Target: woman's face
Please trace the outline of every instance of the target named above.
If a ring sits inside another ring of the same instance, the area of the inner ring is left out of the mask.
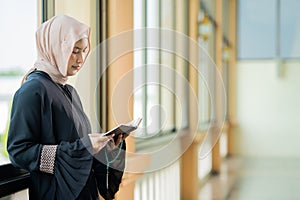
[[[87,37],[76,42],[73,48],[73,50],[68,62],[67,76],[72,76],[76,74],[81,68],[86,58],[87,52],[88,54],[89,43]]]

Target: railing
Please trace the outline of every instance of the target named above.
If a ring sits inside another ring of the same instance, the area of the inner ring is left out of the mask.
[[[0,198],[6,196],[10,195],[28,188],[30,179],[30,174],[26,171],[21,169],[17,169],[10,164],[8,164],[0,166]]]
[[[138,200],[142,200],[165,199],[171,199],[173,200],[180,199],[180,161],[178,160],[170,166],[161,170],[147,174],[146,174],[140,179],[136,182],[135,186],[134,199]]]
[[[8,94],[1,94],[0,92],[0,108],[1,112],[0,119],[0,166],[9,163],[9,161],[7,157],[7,154],[5,149],[6,145],[5,146],[6,141],[8,124],[9,112],[12,95]]]
[[[15,168],[12,164],[5,164],[8,162],[8,158],[4,157],[2,159],[0,158],[0,198],[3,197],[9,196],[13,194],[21,191],[27,189],[29,185],[30,177],[28,172],[24,170]],[[6,121],[9,116],[9,112],[11,100],[13,93],[16,89],[19,82],[18,77],[13,77],[13,80],[11,81],[7,78],[1,77],[1,86],[0,101],[1,109],[2,113],[0,118],[2,122]],[[1,143],[5,142],[0,140],[1,144],[0,143],[0,148],[4,148],[5,145]],[[5,129],[4,132],[0,132],[0,134],[5,134]],[[0,149],[2,153],[3,149]],[[18,81],[14,80],[17,79]]]

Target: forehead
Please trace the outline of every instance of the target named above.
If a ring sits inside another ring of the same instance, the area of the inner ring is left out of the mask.
[[[75,43],[74,48],[77,47],[82,49],[88,46],[89,42],[88,44],[88,39],[86,38],[84,38],[79,40]]]

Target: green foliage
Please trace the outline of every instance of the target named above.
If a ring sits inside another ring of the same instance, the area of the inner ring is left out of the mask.
[[[9,77],[16,76],[20,76],[24,75],[24,72],[22,70],[18,69],[10,69],[12,70],[0,71],[0,76],[11,76]]]
[[[7,146],[8,131],[8,129],[7,127],[4,133],[1,137],[1,141],[3,148],[1,151],[1,153],[4,157],[8,157]]]
[[[10,119],[10,113],[12,104],[10,102],[10,108],[8,114],[8,118],[6,128],[4,132],[4,134],[0,135],[0,141],[2,145],[1,146],[3,147],[0,152],[3,156],[8,158],[7,145],[8,134]]]

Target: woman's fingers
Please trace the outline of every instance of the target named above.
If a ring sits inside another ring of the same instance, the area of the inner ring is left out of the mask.
[[[122,134],[119,134],[119,135],[116,142],[115,141],[115,146],[118,147],[123,140],[123,138]]]
[[[107,145],[108,141],[113,140],[113,136],[115,135],[105,136],[103,135],[105,134],[91,133],[93,134],[89,134],[89,137],[93,148],[93,152],[94,154],[99,152],[101,149]]]
[[[122,141],[126,139],[129,135],[130,134],[119,134],[116,140],[114,140],[114,134],[106,136],[105,137],[105,133],[92,133],[88,135],[91,141],[93,149],[93,153],[95,154],[99,152],[100,150],[106,146],[107,146],[107,150],[110,151],[118,147]],[[108,141],[109,143],[108,145]]]
[[[125,134],[121,134],[123,135],[122,139],[124,140],[130,135],[127,133]]]

